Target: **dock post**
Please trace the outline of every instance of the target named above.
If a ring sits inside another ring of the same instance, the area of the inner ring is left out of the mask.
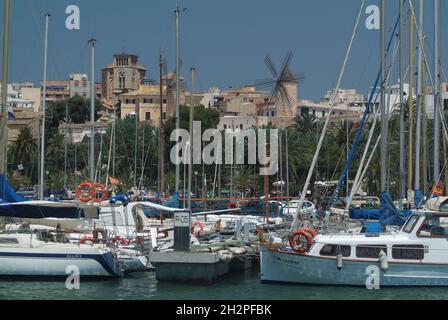
[[[174,215],[174,251],[182,251],[180,252],[190,251],[190,233],[191,215],[191,211],[184,211],[180,212],[176,212]]]

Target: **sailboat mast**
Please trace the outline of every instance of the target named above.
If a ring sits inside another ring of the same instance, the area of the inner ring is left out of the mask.
[[[193,122],[194,113],[193,98],[194,87],[195,75],[195,68],[192,67],[190,70],[191,72],[190,104],[189,117],[189,128],[190,136],[189,147],[188,145],[189,150],[187,153],[189,157],[188,174],[188,185],[187,206],[188,210],[191,210],[191,195],[192,181],[193,159]],[[184,188],[184,194],[185,190]],[[185,193],[184,197],[185,198]]]
[[[89,170],[90,182],[94,182],[95,169],[94,168],[94,159],[95,127],[95,73],[94,75],[95,69],[95,49],[96,39],[92,38],[87,42],[91,45],[91,71],[90,104],[90,110],[91,132],[90,141],[89,164]]]
[[[67,166],[68,148],[67,135],[68,121],[69,123],[68,116],[68,100],[66,101],[65,110],[65,119],[66,129],[64,139],[64,192],[67,192]]]
[[[159,87],[160,93],[160,105],[159,128],[159,133],[158,131],[159,139],[159,170],[158,177],[159,175],[158,183],[159,181],[158,190],[161,196],[163,195],[164,185],[164,179],[163,146],[164,141],[163,136],[163,55],[160,53],[159,71],[160,81]]]
[[[407,148],[408,153],[407,160],[407,168],[408,172],[407,177],[407,183],[408,193],[412,190],[413,186],[413,102],[414,80],[414,17],[412,13],[411,9],[409,9],[409,20],[410,18],[409,27],[409,60],[409,81],[408,104],[408,144]],[[409,201],[412,199],[408,199]]]
[[[386,0],[381,0],[381,38],[380,43],[381,71],[381,165],[380,163],[381,171],[381,192],[386,191],[387,183],[386,181],[387,177],[386,167],[387,157],[387,122],[388,118],[387,115],[385,94],[386,76],[386,63],[385,59],[386,49]]]
[[[176,130],[179,130],[180,126],[180,105],[179,107],[180,92],[179,83],[180,79],[179,75],[180,71],[180,52],[179,29],[179,24],[180,10],[178,5],[175,10],[176,20],[176,111],[175,109],[176,115]],[[179,191],[180,165],[176,163],[175,170],[175,191],[177,192]],[[175,153],[178,155],[178,152]]]
[[[399,160],[399,190],[400,194],[399,199],[399,209],[402,210],[403,208],[403,200],[405,196],[405,150],[404,119],[404,115],[405,111],[404,106],[404,99],[403,95],[404,91],[404,26],[405,28],[404,14],[403,1],[399,0],[400,20],[400,46],[399,69],[399,73],[400,79],[399,83],[400,97],[400,125]]]
[[[439,99],[440,89],[439,46],[440,29],[439,22],[440,14],[439,16],[440,4],[440,0],[434,0],[434,70],[435,68],[434,77],[434,177],[434,183],[437,184],[439,179],[440,171],[440,110]]]
[[[422,100],[424,99],[423,92],[423,79],[424,75],[423,58],[423,49],[421,45],[419,45],[418,66],[418,72],[417,89],[418,93],[417,98],[417,108],[416,130],[415,153],[415,172],[414,189],[415,191],[420,190],[420,171],[421,149],[421,129],[422,125],[421,121],[422,115]],[[423,33],[424,9],[423,0],[419,0],[419,30],[420,34],[424,34]]]
[[[4,0],[3,17],[3,48],[2,71],[2,86],[1,97],[0,120],[0,174],[7,176],[7,156],[8,134],[7,122],[8,120],[7,92],[8,82],[8,73],[9,51],[9,32],[10,10],[10,0]]]
[[[39,197],[42,201],[44,197],[44,187],[45,183],[44,179],[45,171],[45,125],[46,101],[47,83],[47,69],[48,47],[48,39],[49,19],[50,15],[48,12],[45,16],[45,32],[44,55],[44,64],[43,87],[42,105],[41,126],[41,139],[40,158]]]

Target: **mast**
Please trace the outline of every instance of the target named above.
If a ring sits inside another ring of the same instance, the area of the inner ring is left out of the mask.
[[[190,149],[187,153],[189,157],[188,174],[188,189],[187,202],[188,200],[187,206],[188,210],[191,210],[191,191],[192,181],[193,159],[193,122],[194,117],[193,94],[194,90],[195,72],[195,68],[192,67],[190,70],[191,72],[191,84],[190,99],[189,122],[189,128],[190,138],[188,148]]]
[[[420,190],[420,171],[421,149],[421,131],[422,123],[421,119],[422,117],[422,102],[424,98],[423,91],[423,82],[424,72],[423,49],[421,45],[419,45],[418,65],[418,69],[417,90],[418,91],[417,98],[417,111],[416,128],[415,157],[415,174],[414,189],[415,191]],[[424,8],[423,0],[419,0],[419,33],[423,35]]]
[[[163,56],[164,55],[160,54],[160,61],[159,65],[160,71],[159,69],[160,77],[160,105],[159,128],[159,133],[158,131],[159,137],[159,171],[158,173],[159,177],[158,181],[159,181],[158,189],[162,199],[164,188],[164,174],[163,145],[164,141],[163,134]]]
[[[287,201],[289,201],[290,192],[289,191],[289,156],[288,137],[288,130],[286,130],[285,133],[285,149],[286,156],[285,154],[286,160],[286,191]]]
[[[386,44],[386,0],[381,0],[381,43],[380,47],[381,67],[381,165],[381,192],[386,191],[387,183],[386,181],[387,177],[386,169],[387,157],[387,122],[388,118],[387,115],[385,94],[386,76],[386,63],[385,58],[386,48],[385,50]]]
[[[404,99],[403,95],[404,91],[404,32],[404,14],[403,1],[399,0],[400,22],[400,46],[399,69],[400,79],[399,83],[400,97],[400,131],[399,154],[399,188],[400,192],[399,203],[399,209],[402,210],[403,208],[403,200],[405,197],[405,169],[404,165],[405,161],[405,150],[404,119]]]
[[[7,95],[8,79],[9,46],[9,35],[10,13],[10,0],[4,0],[3,17],[3,48],[2,71],[2,87],[1,96],[0,119],[0,175],[7,176],[7,157],[8,135],[7,121],[8,117]]]
[[[179,130],[180,124],[180,112],[179,108],[180,108],[179,104],[180,94],[179,82],[180,78],[179,76],[180,70],[180,53],[179,28],[179,24],[180,10],[178,5],[175,10],[176,20],[176,112],[176,130]],[[180,167],[178,163],[175,167],[175,192],[179,192],[179,190]],[[178,152],[175,153],[178,155]]]
[[[90,182],[94,182],[95,169],[94,168],[94,159],[95,127],[95,70],[95,49],[96,39],[92,38],[87,42],[91,45],[91,73],[90,106],[90,110],[91,132],[90,142],[89,161],[89,170]]]
[[[68,121],[69,123],[68,116],[68,100],[66,101],[65,110],[65,119],[66,129],[64,139],[64,192],[67,192],[67,166],[68,148],[67,137]]]
[[[409,20],[410,18],[409,27],[409,60],[409,81],[408,104],[408,144],[407,148],[408,153],[407,160],[407,168],[408,172],[407,177],[407,187],[408,193],[412,190],[413,186],[413,122],[413,102],[414,80],[414,17],[410,8],[409,11]],[[412,199],[408,199],[409,201]]]
[[[439,20],[440,0],[434,0],[434,70],[435,68],[434,77],[434,177],[434,184],[437,184],[439,180],[440,170],[440,110],[439,99],[440,89],[439,48],[439,41],[440,31]]]
[[[46,98],[47,86],[47,69],[48,47],[48,39],[49,19],[50,15],[48,12],[45,16],[45,32],[44,55],[44,65],[43,88],[42,108],[41,129],[41,137],[40,160],[39,193],[40,200],[43,200],[44,196],[44,191],[45,183],[44,179],[45,171],[45,127]]]

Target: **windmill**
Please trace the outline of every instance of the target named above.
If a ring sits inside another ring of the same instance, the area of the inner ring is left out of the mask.
[[[277,116],[294,117],[296,112],[295,109],[297,106],[297,83],[304,79],[304,75],[300,73],[296,74],[292,73],[290,69],[290,64],[294,54],[288,50],[281,67],[280,72],[278,72],[269,54],[264,60],[267,67],[270,71],[273,77],[274,78],[259,80],[255,82],[255,87],[262,89],[268,88],[272,90],[270,97],[264,104],[259,113],[264,116]]]

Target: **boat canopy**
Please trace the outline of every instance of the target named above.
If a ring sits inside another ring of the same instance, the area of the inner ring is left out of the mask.
[[[0,175],[0,201],[8,203],[21,202],[27,201],[28,200],[24,198],[15,193],[11,186],[9,184],[5,176],[4,175]]]
[[[380,194],[380,199],[381,205],[380,209],[350,209],[350,218],[357,220],[373,220],[380,221],[381,224],[385,225],[389,225],[402,226],[405,222],[412,211],[401,211],[397,210],[388,192],[384,192]]]
[[[0,203],[0,216],[4,217],[23,218],[32,218],[37,219],[46,218],[77,219],[82,218],[93,219],[97,219],[99,215],[99,209],[98,207],[81,204],[77,204],[57,203],[49,201],[25,201],[27,202],[5,203]]]

